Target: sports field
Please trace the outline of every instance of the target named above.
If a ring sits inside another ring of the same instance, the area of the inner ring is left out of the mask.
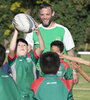
[[[90,100],[90,83],[85,80],[80,74],[79,77],[79,84],[75,85],[73,90],[74,100]],[[90,67],[83,65],[82,66],[83,70],[90,76]],[[85,59],[90,61],[90,55],[81,55],[81,57]]]

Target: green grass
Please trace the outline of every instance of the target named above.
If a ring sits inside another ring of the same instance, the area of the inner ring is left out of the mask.
[[[90,91],[86,90],[74,90],[73,95],[74,93],[74,100],[90,100]]]
[[[79,73],[79,83],[76,85],[74,85],[73,92],[74,100],[90,100],[90,83],[88,83]],[[83,65],[82,64],[82,68],[90,77],[90,67]],[[81,58],[85,59],[90,61],[90,55],[85,55],[81,56]]]

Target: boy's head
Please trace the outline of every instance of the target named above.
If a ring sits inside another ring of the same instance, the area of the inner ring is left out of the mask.
[[[28,45],[27,41],[23,40],[25,39],[19,38],[21,39],[17,39],[16,46],[16,54],[19,56],[26,56],[26,55],[28,52]]]
[[[41,69],[44,74],[56,74],[59,69],[60,62],[58,54],[54,52],[47,52],[43,54],[40,56],[40,63]]]
[[[0,66],[1,68],[3,64],[5,59],[6,53],[6,49],[4,48],[5,47],[0,44]]]
[[[63,53],[64,46],[62,42],[58,40],[55,41],[54,41],[50,44],[50,48],[52,52],[61,53]]]

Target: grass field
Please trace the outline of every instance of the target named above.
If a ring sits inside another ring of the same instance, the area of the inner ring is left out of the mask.
[[[74,86],[73,90],[74,100],[90,100],[90,83],[88,83],[79,73],[79,83],[78,84]],[[83,70],[90,76],[90,67],[83,65],[82,66]],[[83,58],[90,61],[90,55],[81,55],[81,58]]]

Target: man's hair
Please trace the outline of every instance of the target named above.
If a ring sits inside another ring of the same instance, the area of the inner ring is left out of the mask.
[[[58,40],[53,41],[50,45],[50,47],[55,46],[57,46],[59,49],[61,54],[62,51],[63,53],[64,46],[62,42]]]
[[[0,66],[1,68],[5,59],[6,54],[6,50],[4,46],[0,44]]]
[[[44,74],[56,74],[59,69],[60,64],[60,60],[58,54],[54,52],[47,52],[45,53],[40,56],[40,65],[41,69]]]
[[[50,7],[52,12],[53,12],[53,7],[49,4],[45,2],[44,2],[39,6],[38,11],[39,13],[41,9],[44,8]]]
[[[17,39],[16,44],[15,52],[17,49],[17,47],[19,42],[23,42],[24,43],[28,46],[28,44],[26,40],[22,38],[18,38],[20,39]]]

